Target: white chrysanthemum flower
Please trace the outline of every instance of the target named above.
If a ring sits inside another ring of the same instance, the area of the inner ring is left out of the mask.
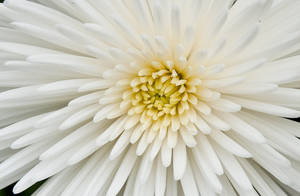
[[[18,181],[14,188],[15,193],[21,192],[39,181],[49,178],[34,196],[113,196],[117,195],[132,196],[182,196],[210,196],[214,195],[229,196],[283,196],[300,194],[300,138],[300,124],[284,118],[295,118],[300,116],[300,76],[300,1],[290,0],[275,3],[271,0],[176,0],[36,0],[36,2],[23,0],[6,0],[0,7],[0,128],[0,189]]]

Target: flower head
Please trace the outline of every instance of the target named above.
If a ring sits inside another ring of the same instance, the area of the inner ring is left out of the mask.
[[[44,196],[95,195],[144,195],[168,196],[184,195],[188,196],[229,195],[297,195],[300,191],[300,140],[299,124],[286,118],[300,118],[300,89],[300,58],[299,53],[300,47],[299,18],[300,2],[284,0],[280,2],[269,0],[242,1],[224,0],[41,0],[35,2],[26,0],[6,0],[0,7],[0,128],[0,188],[16,182],[14,192],[19,193],[41,180],[48,179],[35,194]]]

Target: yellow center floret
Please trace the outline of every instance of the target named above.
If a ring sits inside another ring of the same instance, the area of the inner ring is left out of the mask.
[[[139,71],[136,77],[133,78],[130,84],[131,92],[131,103],[132,107],[128,112],[129,115],[142,114],[142,119],[151,119],[155,121],[161,118],[174,116],[183,113],[190,108],[189,103],[196,104],[198,99],[195,94],[197,90],[196,85],[199,85],[199,80],[197,84],[197,82],[186,74],[182,72],[174,66],[172,62],[165,63],[161,62],[152,62],[151,65],[147,66]]]

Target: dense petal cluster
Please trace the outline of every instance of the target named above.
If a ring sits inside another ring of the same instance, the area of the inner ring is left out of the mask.
[[[275,196],[300,195],[300,187],[300,124],[287,118],[300,118],[300,2],[293,0],[272,1],[268,0],[119,0],[6,0],[0,7],[0,189],[17,182],[13,191],[18,194],[41,180],[49,179],[33,194],[37,196],[104,196],[178,196]]]

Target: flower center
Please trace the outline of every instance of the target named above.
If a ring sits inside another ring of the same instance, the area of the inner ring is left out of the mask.
[[[185,73],[179,71],[179,69],[175,67],[173,62],[152,62],[151,64],[140,70],[136,76],[132,80],[130,84],[131,92],[132,95],[131,102],[132,107],[128,112],[129,115],[140,114],[145,118],[149,118],[155,121],[166,116],[172,116],[184,113],[184,111],[189,109],[189,97],[194,96],[192,90],[191,79],[185,77]]]

